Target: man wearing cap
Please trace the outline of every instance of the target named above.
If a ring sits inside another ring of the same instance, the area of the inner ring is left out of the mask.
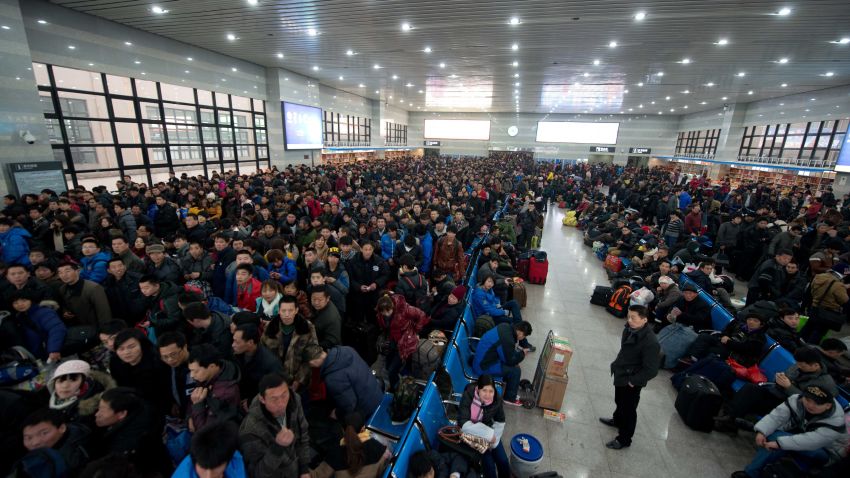
[[[161,282],[178,282],[182,275],[180,265],[165,254],[165,247],[161,244],[151,244],[146,247],[146,256],[145,260],[146,266],[146,274],[156,275]]]
[[[711,312],[708,304],[698,298],[699,291],[693,283],[689,282],[682,287],[682,296],[675,304],[666,317],[667,321],[679,323],[683,325],[692,327],[696,331],[712,329]]]
[[[755,444],[759,449],[751,462],[744,470],[733,473],[731,478],[758,478],[765,466],[775,462],[790,453],[818,467],[838,460],[846,453],[848,438],[843,411],[831,391],[818,385],[809,385],[799,394],[793,395],[757,423],[754,428],[756,432]]]

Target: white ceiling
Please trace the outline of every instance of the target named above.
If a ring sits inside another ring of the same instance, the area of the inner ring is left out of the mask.
[[[142,0],[50,0],[56,4],[268,67],[281,67],[318,79],[326,85],[415,111],[564,112],[680,114],[717,108],[725,103],[746,102],[850,84],[850,44],[838,40],[850,37],[850,4],[847,0],[745,1],[720,0],[580,1],[435,0],[407,1],[379,0]],[[166,14],[153,14],[152,6],[169,10]],[[791,9],[788,15],[777,14],[783,7]],[[641,11],[647,16],[640,21],[634,17]],[[510,25],[510,18],[519,18],[519,25]],[[413,28],[404,32],[404,22]]]

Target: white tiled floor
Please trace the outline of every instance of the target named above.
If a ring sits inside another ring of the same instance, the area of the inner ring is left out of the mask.
[[[612,381],[608,366],[617,353],[624,322],[611,316],[601,307],[589,304],[589,297],[596,284],[610,284],[600,262],[582,242],[581,230],[561,225],[563,210],[549,208],[541,248],[548,253],[549,272],[546,286],[528,285],[528,305],[522,316],[535,327],[530,342],[539,346],[549,329],[569,338],[576,349],[569,369],[569,385],[561,412],[568,414],[564,424],[543,420],[540,409],[530,410],[507,407],[508,417],[505,438],[520,432],[530,433],[544,442],[545,454],[540,470],[556,470],[566,477],[681,477],[685,478],[722,477],[743,468],[754,452],[752,437],[746,434],[734,438],[718,433],[707,434],[690,430],[684,424],[674,409],[675,391],[670,384],[670,372],[663,371],[642,391],[636,435],[631,447],[620,451],[609,450],[603,445],[616,435],[616,431],[599,423],[598,417],[611,417],[614,407]],[[532,379],[537,359],[536,353],[522,364],[523,378]]]

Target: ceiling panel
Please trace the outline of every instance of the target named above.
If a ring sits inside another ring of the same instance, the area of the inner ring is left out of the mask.
[[[788,3],[769,1],[555,1],[424,0],[416,2],[381,0],[327,0],[323,1],[239,0],[51,0],[66,7],[268,67],[281,67],[319,79],[324,84],[411,110],[450,111],[616,113],[675,114],[705,110],[738,101],[752,101],[850,83],[850,43],[839,43],[840,38],[850,38],[850,2],[834,0]],[[150,8],[155,5],[169,12],[155,15]],[[788,15],[777,14],[783,6],[792,9]],[[635,20],[637,12],[646,12],[643,21]],[[521,23],[510,25],[513,16]],[[413,28],[404,32],[404,22]]]

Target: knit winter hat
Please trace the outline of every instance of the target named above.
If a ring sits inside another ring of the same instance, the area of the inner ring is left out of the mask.
[[[147,254],[160,252],[158,253],[164,253],[165,249],[163,245],[159,244],[151,244],[146,247],[146,252]]]
[[[91,367],[87,362],[80,360],[68,360],[68,361],[61,363],[56,369],[50,380],[52,382],[62,376],[76,374],[81,374],[88,377],[91,371]]]
[[[458,301],[462,301],[466,294],[467,290],[466,286],[462,285],[459,285],[452,289],[451,293]]]

